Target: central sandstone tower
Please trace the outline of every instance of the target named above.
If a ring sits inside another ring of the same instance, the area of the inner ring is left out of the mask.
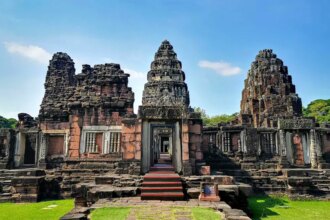
[[[159,158],[162,153],[170,154],[174,166],[177,172],[187,174],[193,173],[196,160],[202,160],[202,154],[200,149],[202,122],[199,115],[193,112],[189,105],[190,101],[188,88],[185,82],[185,74],[182,70],[182,65],[168,40],[163,41],[155,55],[155,59],[151,64],[151,69],[148,73],[147,78],[148,82],[144,85],[142,104],[139,108],[139,118],[142,119],[142,147],[142,171],[147,172],[152,164]]]

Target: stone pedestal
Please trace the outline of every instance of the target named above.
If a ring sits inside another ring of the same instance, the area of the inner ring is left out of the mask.
[[[205,201],[216,202],[220,201],[219,193],[218,189],[218,185],[213,183],[201,183],[201,192],[199,196],[199,200],[201,201]]]

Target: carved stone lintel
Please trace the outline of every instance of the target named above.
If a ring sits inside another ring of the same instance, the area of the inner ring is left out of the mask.
[[[278,122],[278,128],[281,129],[293,130],[302,129],[311,129],[316,126],[313,119],[301,118],[294,118],[292,119],[279,119]]]

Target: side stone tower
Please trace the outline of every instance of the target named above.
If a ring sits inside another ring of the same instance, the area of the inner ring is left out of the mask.
[[[51,121],[68,121],[69,112],[67,108],[66,108],[68,100],[74,93],[75,89],[75,70],[74,63],[70,56],[65,53],[59,52],[54,54],[49,64],[45,82],[44,86],[45,88],[45,94],[42,101],[41,106],[39,113],[39,120],[42,121],[46,120]]]
[[[129,74],[124,72],[121,68],[119,64],[109,63],[95,65],[92,67],[86,64],[82,66],[82,73],[76,74],[73,60],[65,53],[58,52],[54,54],[49,64],[45,84],[45,93],[40,108],[39,114],[40,142],[39,164],[50,167],[55,166],[64,158],[97,158],[110,154],[121,159],[125,152],[121,147],[123,125],[122,121],[126,118],[137,118],[133,111],[134,98],[134,94],[132,90],[128,85]]]
[[[241,109],[241,117],[243,124],[248,121],[255,127],[277,127],[277,118],[289,118],[302,116],[302,104],[301,100],[296,92],[295,86],[292,82],[292,77],[288,73],[288,67],[283,65],[283,61],[276,56],[271,49],[266,49],[259,52],[254,62],[252,62],[250,70],[248,72],[247,78],[244,82],[244,88],[242,92]]]

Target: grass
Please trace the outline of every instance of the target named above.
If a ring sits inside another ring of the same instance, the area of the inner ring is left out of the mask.
[[[213,209],[207,208],[203,208],[195,207],[191,209],[193,210],[192,211],[193,217],[195,220],[219,220],[220,218],[219,214],[217,214]]]
[[[176,214],[182,212],[191,211],[194,220],[219,220],[220,218],[219,214],[218,214],[212,209],[208,208],[192,207],[194,208],[186,207],[170,207],[171,217],[166,217],[167,220],[175,219]],[[91,214],[91,220],[125,220],[128,216],[131,210],[131,207],[112,207],[110,208],[101,208],[94,210]],[[165,216],[156,212],[155,212],[154,216],[145,217],[144,214],[150,208],[138,207],[139,211],[136,215],[137,220],[142,219],[153,219],[158,218],[159,220],[164,219]]]
[[[330,220],[330,216],[329,212],[330,208],[330,201],[317,201],[309,200],[305,201],[297,200],[291,200],[286,197],[264,196],[262,197],[252,197],[248,199],[249,203],[249,207],[253,214],[253,220],[297,220],[295,219],[303,220]]]
[[[57,220],[71,210],[75,206],[72,198],[67,200],[57,200],[49,201],[34,203],[0,203],[0,219],[21,220]]]

